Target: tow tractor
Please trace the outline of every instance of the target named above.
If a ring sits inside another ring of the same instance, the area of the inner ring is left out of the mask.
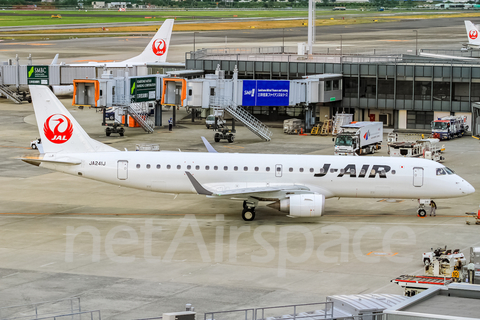
[[[235,121],[232,117],[232,124],[231,129],[226,125],[226,121],[224,119],[217,117],[215,117],[215,122],[213,126],[213,131],[215,132],[214,137],[214,141],[216,142],[220,142],[220,140],[226,140],[230,143],[234,142],[236,130],[235,129]],[[219,121],[221,121],[222,125],[218,125]]]
[[[106,110],[106,108],[103,108],[103,120],[102,125],[106,127],[105,132],[106,136],[110,136],[112,133],[116,133],[120,135],[120,136],[124,136],[125,130],[123,124],[119,123],[115,120],[115,116],[116,110],[114,109],[110,110]],[[113,117],[113,124],[110,124],[106,122],[107,119],[112,120]]]

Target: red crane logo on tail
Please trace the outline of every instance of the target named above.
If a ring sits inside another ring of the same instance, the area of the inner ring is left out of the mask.
[[[155,39],[153,42],[152,46],[152,50],[154,54],[158,56],[163,56],[161,55],[165,54],[167,47],[165,40],[161,39]]]
[[[44,133],[46,138],[53,143],[58,144],[62,144],[68,141],[71,137],[73,133],[73,126],[69,118],[61,114],[54,114],[49,117],[45,122],[44,127]]]
[[[475,40],[478,36],[478,31],[476,30],[470,30],[469,33],[469,38],[473,40]]]

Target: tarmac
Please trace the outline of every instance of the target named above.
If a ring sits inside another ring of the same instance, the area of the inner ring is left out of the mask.
[[[241,202],[210,199],[196,195],[168,195],[125,188],[54,172],[22,162],[17,158],[39,152],[29,148],[30,141],[39,136],[31,104],[17,105],[7,100],[0,99],[0,261],[0,307],[80,296],[82,310],[101,310],[102,319],[136,319],[161,316],[165,312],[183,311],[187,302],[194,305],[200,320],[205,312],[325,301],[326,296],[337,294],[383,293],[402,294],[402,289],[389,281],[402,274],[419,274],[423,271],[422,253],[435,247],[461,248],[466,254],[468,247],[480,245],[477,225],[466,225],[466,212],[477,212],[480,204],[479,192],[462,198],[437,200],[437,217],[419,218],[416,214],[417,200],[400,201],[379,199],[328,199],[322,217],[293,219],[265,206],[258,206],[255,221],[247,223],[241,219]],[[158,144],[162,150],[207,152],[200,136],[205,136],[219,152],[242,153],[333,154],[332,137],[285,135],[280,128],[273,128],[272,142],[263,142],[244,127],[238,127],[235,143],[213,143],[213,132],[204,126],[182,122],[172,132],[160,127],[151,135],[138,128],[128,128],[125,137],[114,136],[106,137],[101,122],[101,114],[92,109],[79,110],[72,107],[70,98],[63,102],[91,137],[120,150],[135,150],[135,144]],[[445,142],[445,163],[480,191],[480,140],[465,137]],[[43,55],[53,50],[45,46],[33,47]],[[385,147],[374,156],[388,156]],[[185,43],[174,50],[181,51],[190,45]],[[125,49],[126,55],[142,46]],[[78,53],[89,56],[101,50],[96,48],[94,52]],[[171,111],[165,111],[163,119],[169,119]],[[406,29],[401,34],[413,33]]]
[[[22,162],[18,157],[39,152],[29,149],[29,142],[39,135],[30,104],[16,105],[2,99],[0,103],[0,133],[3,139],[0,148],[0,240],[0,307],[73,297],[81,297],[82,310],[101,310],[102,319],[135,319],[159,316],[163,313],[183,310],[186,303],[192,303],[201,318],[205,312],[325,301],[325,296],[337,294],[384,293],[403,294],[400,288],[389,281],[402,274],[416,274],[422,271],[422,252],[445,245],[465,250],[471,246],[480,245],[477,225],[466,225],[466,212],[476,211],[480,203],[478,192],[464,198],[437,200],[437,217],[418,218],[416,214],[417,201],[396,201],[377,199],[328,199],[323,217],[290,219],[284,214],[264,206],[258,206],[256,220],[247,224],[241,218],[241,202],[216,200],[194,195],[167,195],[125,188],[54,172]],[[141,128],[128,128],[125,137],[105,136],[100,114],[93,109],[78,110],[70,106],[70,100],[61,100],[91,137],[119,149],[134,150],[137,143],[159,144],[162,150],[206,151],[200,137],[205,135],[219,152],[244,153],[333,154],[332,137],[285,135],[280,128],[273,128],[274,136],[272,142],[263,142],[243,127],[238,127],[235,143],[213,143],[213,132],[202,125],[183,123],[170,132],[165,128],[159,128],[152,134],[145,134]],[[469,136],[445,142],[445,163],[480,191],[479,141]],[[388,156],[384,147],[376,156]],[[164,119],[170,118],[170,111],[165,111]]]

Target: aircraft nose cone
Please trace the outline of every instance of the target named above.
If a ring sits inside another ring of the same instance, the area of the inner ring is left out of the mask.
[[[461,186],[462,193],[467,194],[471,194],[475,192],[475,188],[469,183],[467,181],[463,180],[462,187]]]

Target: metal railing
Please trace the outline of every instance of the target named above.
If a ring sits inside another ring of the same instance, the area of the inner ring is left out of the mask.
[[[140,125],[146,132],[151,133],[154,131],[154,125],[155,127],[154,121],[149,115],[149,111],[148,107],[146,103],[131,103],[128,108],[128,112]]]
[[[13,101],[18,104],[21,104],[22,102],[17,96],[15,92],[13,91],[6,85],[1,84],[0,87],[0,93],[4,95],[9,99]]]
[[[41,302],[30,304],[18,305],[0,308],[0,320],[27,319],[40,319],[55,314],[63,314],[67,313],[72,314],[81,312],[80,297],[75,297],[73,298],[62,299],[53,301]]]
[[[233,316],[235,320],[236,319],[240,320],[239,315],[238,319],[235,315],[242,314],[242,320],[254,320],[255,314],[255,309],[251,308],[252,309],[243,309],[226,311],[212,312],[206,312],[204,315],[204,320],[218,320],[220,319],[225,320],[226,318],[230,318]],[[220,316],[221,314],[221,317],[219,317],[215,318],[215,315]]]
[[[227,99],[223,97],[210,97],[210,106],[213,107],[223,109],[229,113],[237,120],[241,122],[252,132],[261,138],[266,141],[270,141],[272,134],[268,127],[240,106],[238,106],[231,100]]]
[[[301,304],[281,306],[260,308],[255,309],[255,320],[278,319],[285,320],[310,319],[331,319],[333,316],[333,302],[321,302],[319,303],[315,303]],[[299,312],[300,308],[308,307],[310,308],[314,306],[322,306],[324,310],[320,310],[305,312]],[[278,310],[282,309],[293,310],[286,315],[278,316]],[[271,311],[275,310],[277,316],[270,316],[266,315],[266,311]],[[259,312],[261,314],[259,317]]]
[[[70,320],[101,320],[101,314],[100,310],[96,310],[92,311],[88,311],[65,314],[47,316],[38,318],[34,318],[34,320],[60,320],[68,318]]]

